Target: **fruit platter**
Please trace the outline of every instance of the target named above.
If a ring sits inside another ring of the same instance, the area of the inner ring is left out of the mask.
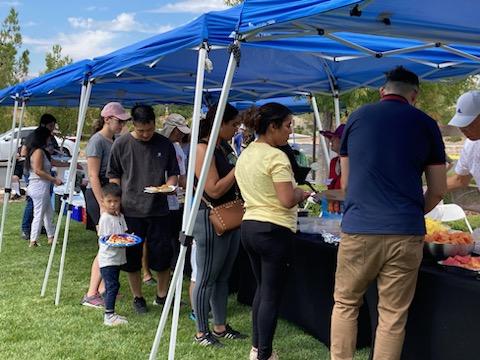
[[[133,234],[114,234],[110,235],[102,236],[99,241],[103,244],[114,247],[128,247],[136,245],[142,242],[142,240],[140,237]]]

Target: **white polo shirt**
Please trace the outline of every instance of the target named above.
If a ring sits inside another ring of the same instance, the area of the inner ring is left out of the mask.
[[[460,157],[456,165],[455,170],[456,174],[461,175],[472,175],[475,180],[478,187],[480,187],[480,140],[472,141],[467,139],[464,144]]]

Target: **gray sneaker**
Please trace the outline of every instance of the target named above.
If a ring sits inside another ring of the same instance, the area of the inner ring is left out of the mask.
[[[89,296],[85,295],[82,299],[81,303],[80,304],[84,306],[95,308],[99,309],[104,307],[104,301],[100,295],[98,293],[97,295]]]
[[[111,314],[105,314],[104,317],[104,325],[109,326],[116,326],[121,325],[128,324],[128,322],[126,318],[115,313]]]

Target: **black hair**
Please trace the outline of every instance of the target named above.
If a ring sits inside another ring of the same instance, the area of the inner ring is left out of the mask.
[[[120,198],[122,194],[122,190],[120,186],[118,184],[112,183],[106,183],[102,188],[102,192],[103,196],[109,196],[116,197]]]
[[[39,126],[33,132],[31,136],[29,136],[28,154],[25,160],[25,168],[28,170],[31,166],[31,156],[35,150],[39,149],[43,150],[47,157],[50,162],[51,156],[49,152],[45,148],[47,144],[48,140],[51,136],[51,132],[45,127]]]
[[[292,111],[287,107],[281,104],[272,102],[263,105],[257,108],[253,107],[247,110],[242,113],[242,121],[247,128],[254,129],[258,135],[264,135],[267,131],[268,127],[272,124],[277,128],[280,128],[282,124],[289,115],[292,115]]]
[[[219,104],[213,105],[215,106],[210,107],[206,115],[205,119],[201,119],[199,130],[199,139],[206,138],[210,135],[217,110]],[[232,104],[226,103],[225,109],[222,120],[222,124],[230,122],[238,116],[239,112],[236,108],[231,105]]]
[[[51,123],[57,123],[57,121],[55,117],[52,114],[46,113],[41,116],[39,124],[41,126],[45,126]]]
[[[407,69],[402,66],[397,66],[397,67],[385,73],[386,78],[386,82],[399,82],[419,87],[419,79],[417,75],[411,71]]]
[[[135,122],[143,124],[155,123],[155,115],[153,107],[148,105],[138,104],[140,105],[135,105],[131,110],[131,114],[133,122]]]

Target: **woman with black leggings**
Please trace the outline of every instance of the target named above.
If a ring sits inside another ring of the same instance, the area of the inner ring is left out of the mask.
[[[232,149],[228,144],[239,127],[238,112],[233,106],[227,104],[225,110],[217,141],[213,160],[206,179],[205,189],[193,232],[196,244],[196,254],[197,276],[193,294],[193,302],[196,319],[197,332],[194,338],[196,343],[203,346],[222,347],[222,343],[219,339],[241,340],[247,337],[236,330],[227,323],[228,282],[238,251],[240,243],[240,229],[234,229],[226,232],[220,236],[216,234],[209,220],[210,211],[207,206],[207,202],[213,206],[219,206],[235,199],[239,196],[234,173],[236,158]],[[199,139],[195,168],[195,176],[199,177],[205,156],[210,135],[217,107],[210,108],[205,118],[200,123]],[[213,328],[210,332],[208,318],[210,308],[213,316]]]
[[[277,322],[278,313],[293,235],[296,231],[297,217],[297,204],[307,198],[310,194],[297,187],[288,157],[278,147],[286,144],[291,133],[292,115],[289,109],[278,103],[269,103],[250,111],[245,117],[244,123],[250,128],[254,128],[258,138],[243,151],[237,162],[235,175],[244,200],[246,210],[241,227],[241,239],[249,258],[257,283],[257,287],[252,308],[253,333],[250,360],[277,360],[278,356],[272,349],[273,338]]]

